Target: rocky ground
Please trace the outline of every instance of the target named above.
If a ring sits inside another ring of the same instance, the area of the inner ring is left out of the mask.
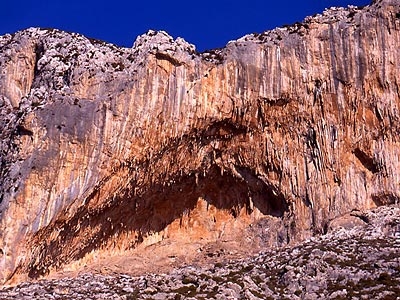
[[[332,8],[295,24],[256,34],[247,35],[219,49],[198,53],[194,46],[163,31],[149,31],[138,37],[131,48],[123,48],[76,34],[53,29],[32,28],[0,37],[0,284],[25,282],[26,277],[51,280],[90,274],[105,274],[84,265],[91,259],[97,263],[109,254],[121,256],[122,268],[106,263],[107,274],[125,274],[133,277],[148,274],[190,273],[185,267],[189,266],[209,277],[196,276],[196,294],[203,285],[212,286],[213,277],[221,277],[218,294],[228,289],[241,291],[223,271],[229,267],[239,271],[259,251],[285,246],[290,242],[292,247],[316,234],[331,233],[341,226],[350,228],[349,223],[365,226],[365,215],[345,216],[329,225],[327,221],[355,209],[363,210],[378,206],[400,203],[400,67],[400,0],[375,0],[366,7]],[[278,288],[279,284],[296,294],[319,292],[306,278],[309,270],[306,245],[301,248],[257,255],[260,261],[280,262],[267,273],[263,268],[245,272],[252,279],[257,273],[273,294],[286,292]],[[235,241],[243,255],[231,256],[232,248],[202,248],[204,241],[224,243]],[[346,239],[336,232],[320,249],[340,238],[340,246],[352,243],[362,248],[364,237]],[[177,253],[158,257],[151,251],[177,250],[166,243],[179,238],[184,243]],[[212,264],[191,260],[189,248],[201,257],[209,253]],[[149,246],[149,259],[144,261],[132,252]],[[269,294],[260,282],[257,289],[244,286],[243,290]],[[294,266],[305,268],[285,271],[282,266],[301,258]],[[332,258],[321,262],[319,268],[331,268]],[[321,291],[330,287],[316,274]],[[343,250],[332,244],[327,256]],[[143,272],[137,269],[137,263],[152,267]],[[47,276],[55,270],[64,272],[57,278]],[[170,283],[163,291],[179,288]],[[67,265],[75,274],[64,273]],[[327,278],[333,278],[332,270],[327,270]],[[309,241],[310,245],[321,245],[319,241]],[[251,247],[258,239],[261,247]],[[125,266],[139,271],[129,273]],[[239,273],[240,282],[248,282]],[[371,244],[383,244],[373,239]],[[316,254],[309,253],[312,262]]]
[[[108,274],[82,274],[73,278],[44,279],[33,282],[25,282],[13,287],[3,287],[0,291],[0,299],[217,299],[400,299],[400,206],[386,206],[366,212],[354,211],[350,214],[332,222],[327,234],[310,239],[297,246],[262,252],[253,257],[237,260],[219,260],[211,267],[202,267],[190,265],[176,269],[167,274],[147,274],[140,276],[114,273]]]

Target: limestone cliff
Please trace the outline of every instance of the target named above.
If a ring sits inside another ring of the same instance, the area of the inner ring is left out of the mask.
[[[121,48],[72,33],[34,28],[0,37],[0,276],[5,281],[25,275],[37,277],[94,253],[127,252],[141,245],[178,237],[191,241],[247,235],[257,247],[280,246],[328,230],[330,220],[355,208],[362,209],[398,202],[400,178],[399,158],[400,50],[400,0],[379,0],[366,7],[333,8],[294,25],[244,37],[229,43],[225,48],[201,53],[181,38],[174,40],[164,32],[150,31],[137,39],[132,48]]]

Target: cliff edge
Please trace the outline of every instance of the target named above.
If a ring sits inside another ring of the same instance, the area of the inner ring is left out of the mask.
[[[73,33],[35,28],[0,37],[0,277],[3,282],[41,276],[77,261],[118,253],[122,254],[169,239],[197,243],[203,241],[238,240],[244,248],[261,249],[295,243],[313,235],[327,232],[332,220],[355,209],[361,210],[399,202],[400,167],[399,116],[400,94],[400,0],[382,0],[365,7],[332,8],[294,25],[244,37],[228,43],[225,48],[201,53],[181,38],[174,39],[164,32],[151,31],[137,38],[132,48],[122,48]]]

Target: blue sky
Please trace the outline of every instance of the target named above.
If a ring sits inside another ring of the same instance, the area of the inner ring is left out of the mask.
[[[248,33],[259,32],[303,20],[306,16],[321,12],[328,6],[366,5],[372,2],[367,0],[280,0],[276,1],[260,0],[191,0],[164,1],[154,0],[141,1],[127,0],[115,0],[111,1],[99,0],[2,0],[0,15],[0,35],[13,32],[33,26],[37,27],[56,28],[68,31],[76,32],[122,46],[131,47],[137,35],[144,33],[149,29],[164,30],[175,37],[181,36],[191,43],[195,44],[199,51],[224,46],[229,40],[236,39]]]

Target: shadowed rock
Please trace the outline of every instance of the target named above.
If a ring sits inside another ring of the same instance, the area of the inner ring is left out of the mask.
[[[398,0],[382,0],[365,7],[333,8],[299,23],[259,34],[252,34],[228,43],[225,48],[202,53],[180,38],[174,39],[164,32],[151,31],[137,38],[132,48],[121,48],[75,34],[54,30],[33,28],[0,37],[0,260],[0,277],[4,280],[18,280],[27,274],[35,278],[90,254],[123,251],[183,235],[194,240],[240,239],[244,228],[252,224],[276,224],[266,238],[260,234],[268,227],[255,232],[256,240],[244,243],[242,247],[279,246],[300,241],[316,233],[326,232],[329,221],[354,209],[364,210],[375,206],[398,203],[400,178],[399,157],[399,110],[400,96],[399,69],[400,13]]]

